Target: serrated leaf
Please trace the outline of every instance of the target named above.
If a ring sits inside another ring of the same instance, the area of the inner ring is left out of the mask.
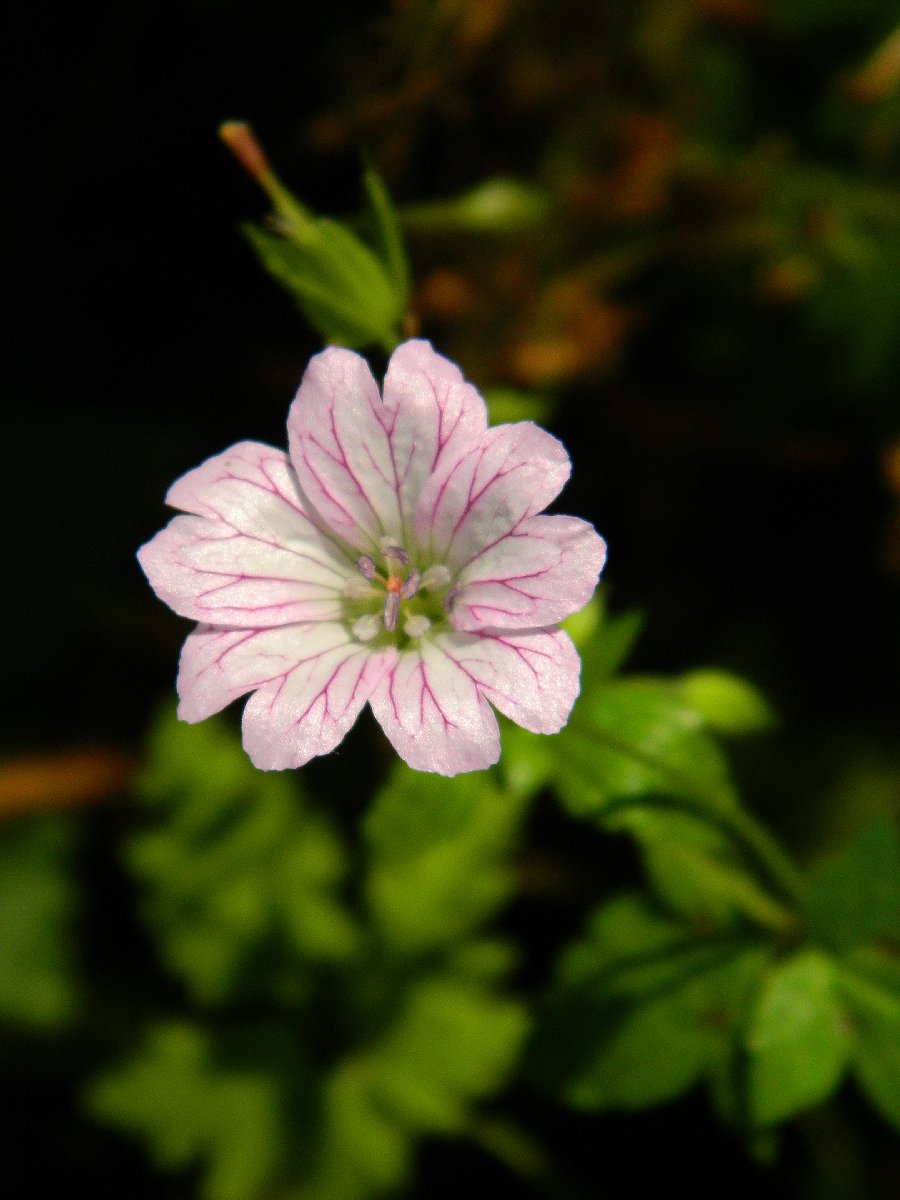
[[[127,853],[132,869],[145,885],[145,910],[167,961],[200,1001],[220,1001],[238,991],[257,989],[296,992],[308,963],[341,961],[355,952],[359,933],[337,894],[345,869],[342,848],[322,817],[309,811],[290,777],[256,772],[225,723],[212,721],[191,727],[166,715],[153,733],[147,768],[138,786],[143,798],[159,812],[162,819],[133,838]]]
[[[683,701],[701,714],[707,727],[717,733],[736,735],[756,732],[771,726],[774,714],[762,694],[749,682],[727,671],[704,669],[687,673],[680,678],[678,688]]]
[[[58,820],[41,819],[7,824],[0,832],[0,1014],[5,1020],[42,1029],[57,1027],[72,1017],[76,998],[70,949],[73,941],[70,927],[75,894],[67,871],[71,845],[70,830]]]
[[[900,835],[895,824],[886,818],[880,818],[860,833],[841,854],[819,865],[810,877],[806,903],[807,918],[812,935],[825,945],[839,950],[889,937],[900,939]]]
[[[750,1058],[748,1078],[750,1112],[757,1125],[769,1125],[793,1116],[825,1100],[837,1087],[849,1063],[853,1047],[851,1028],[837,993],[834,961],[817,952],[807,949],[786,960],[772,971],[762,990],[748,1030],[747,1049]]]

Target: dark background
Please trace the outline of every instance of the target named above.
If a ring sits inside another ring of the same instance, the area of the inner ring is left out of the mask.
[[[183,625],[151,598],[133,553],[164,521],[163,494],[174,476],[241,437],[281,443],[287,406],[317,338],[255,261],[237,226],[264,213],[264,199],[215,137],[223,118],[250,119],[285,179],[314,210],[343,215],[358,209],[360,150],[372,152],[401,205],[451,196],[493,175],[514,175],[547,186],[558,206],[552,222],[495,240],[445,233],[411,239],[422,329],[478,383],[537,388],[553,396],[553,426],[571,449],[575,472],[563,506],[594,521],[611,545],[606,580],[613,608],[642,607],[648,620],[634,665],[659,673],[715,663],[743,672],[767,690],[783,720],[764,753],[739,763],[750,802],[804,856],[840,842],[869,814],[897,802],[898,634],[897,455],[899,213],[866,228],[885,273],[860,280],[825,255],[819,294],[783,297],[767,272],[813,242],[823,201],[853,225],[855,186],[891,187],[897,171],[893,143],[874,159],[863,136],[872,112],[842,104],[833,81],[864,60],[897,17],[881,4],[789,6],[787,22],[752,4],[656,5],[657,57],[641,43],[634,13],[654,6],[448,5],[436,33],[422,4],[189,2],[92,4],[11,13],[7,39],[3,277],[7,284],[2,492],[4,755],[47,754],[89,744],[137,755],[149,713],[171,689]],[[803,1194],[810,1145],[829,1143],[828,1124],[791,1135],[781,1168],[761,1174],[694,1099],[656,1114],[584,1122],[538,1109],[576,1177],[602,1156],[605,1195],[680,1179],[699,1196],[764,1184],[768,1196]],[[73,1125],[61,1091],[91,1053],[68,1046],[62,1059],[26,1045],[10,1074],[21,1099],[4,1154],[27,1196],[66,1181],[130,1197],[162,1195],[138,1158],[112,1138]],[[139,969],[139,933],[102,910],[122,885],[104,857],[122,818],[99,807],[81,868],[92,890],[84,956],[102,972],[118,954]],[[547,283],[598,255],[644,243],[657,247],[610,280],[585,287],[597,319],[580,327]],[[421,1195],[454,1194],[472,1172],[503,1195],[527,1194],[482,1159],[439,1147],[426,1151]],[[640,159],[685,134],[714,143],[725,164],[661,178],[662,199],[644,198]],[[802,174],[800,163],[823,165],[851,196],[826,182],[785,221],[784,245],[740,232],[778,213],[777,163]],[[570,327],[583,355],[572,365],[547,370],[526,353],[544,334]],[[850,1118],[872,1138],[873,1163],[888,1153],[886,1137],[850,1095]],[[690,33],[667,51],[665,38],[687,8],[695,11]]]

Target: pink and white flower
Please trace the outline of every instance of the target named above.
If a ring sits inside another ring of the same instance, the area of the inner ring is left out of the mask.
[[[492,706],[534,733],[555,733],[565,724],[579,690],[577,650],[556,624],[589,601],[605,558],[605,545],[591,525],[574,517],[538,514],[559,493],[570,473],[569,458],[559,441],[529,421],[489,428],[484,401],[456,367],[420,339],[403,343],[391,357],[381,394],[363,357],[332,347],[312,358],[288,416],[289,453],[251,441],[239,443],[178,479],[166,499],[180,514],[137,553],[156,594],[180,614],[201,622],[183,646],[178,681],[180,718],[198,723],[250,691],[243,717],[243,743],[257,768],[295,768],[339,745],[367,701],[392,744],[410,767],[449,775],[488,767],[499,758],[499,732]]]

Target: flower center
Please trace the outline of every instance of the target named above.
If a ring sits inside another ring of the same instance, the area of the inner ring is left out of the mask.
[[[400,626],[405,636],[413,640],[422,636],[437,622],[443,624],[459,591],[458,587],[450,587],[452,578],[450,570],[442,564],[431,565],[423,572],[411,565],[408,553],[395,541],[385,538],[381,547],[384,565],[381,569],[373,556],[363,554],[355,562],[360,577],[350,576],[344,590],[352,631],[359,640],[366,642],[372,641],[383,633],[394,634]],[[372,601],[378,601],[378,611],[372,609]]]

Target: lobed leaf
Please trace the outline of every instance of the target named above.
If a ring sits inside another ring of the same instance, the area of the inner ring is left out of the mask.
[[[233,1037],[216,1039],[204,1029],[188,1023],[172,1022],[151,1027],[139,1052],[92,1083],[86,1098],[89,1109],[100,1119],[143,1140],[159,1166],[170,1169],[200,1166],[204,1200],[249,1200],[266,1195],[287,1168],[286,1149],[292,1142],[287,1108],[289,1099],[301,1091],[297,1083],[304,1070],[298,1047],[270,1029],[259,1029],[248,1047]]]
[[[288,776],[256,772],[223,722],[211,720],[199,725],[186,725],[165,714],[153,732],[147,768],[138,786],[144,799],[162,818],[134,837],[128,850],[130,865],[145,887],[145,911],[168,963],[201,1002],[220,1002],[236,992],[295,991],[310,963],[344,961],[355,952],[359,934],[338,893],[346,869],[340,844],[322,817],[308,809]]]

